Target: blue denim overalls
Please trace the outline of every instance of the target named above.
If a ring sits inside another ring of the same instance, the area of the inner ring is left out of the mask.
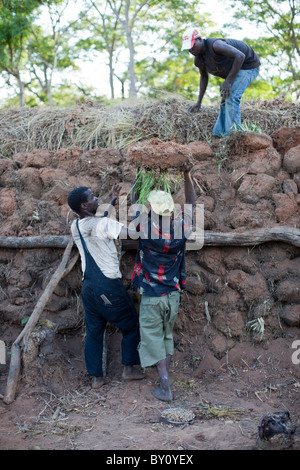
[[[137,348],[140,340],[138,316],[134,304],[125,287],[120,279],[111,279],[105,276],[100,269],[89,252],[79,229],[78,220],[77,221],[77,227],[85,255],[86,264],[83,281],[81,295],[85,313],[86,330],[85,353],[85,358],[87,370],[90,375],[99,377],[103,376],[102,362],[103,350],[103,339],[107,321],[120,329],[122,334],[122,341],[121,345],[122,353],[122,365],[133,365],[140,364],[139,354]]]

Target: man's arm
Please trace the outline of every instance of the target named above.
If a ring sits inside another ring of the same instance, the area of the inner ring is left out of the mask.
[[[193,186],[190,170],[191,172],[191,170],[192,165],[187,165],[184,171],[184,176],[185,196],[185,202],[186,204],[190,204],[193,206],[195,205],[196,199],[194,185]]]
[[[132,228],[128,226],[123,226],[120,233],[119,238],[122,239],[126,239],[130,238],[133,239],[137,239],[138,235],[136,234],[138,233],[136,227]],[[139,204],[138,206],[137,201],[139,196],[135,189],[136,181],[136,179],[133,184],[130,197],[131,197],[131,203],[132,207],[136,213],[134,217],[136,217],[139,209]]]
[[[189,111],[192,112],[194,111],[197,112],[200,110],[203,97],[206,91],[208,83],[208,74],[206,69],[203,65],[200,58],[196,56],[194,60],[194,65],[198,68],[200,73],[199,90],[198,98],[197,103],[189,108]]]
[[[114,207],[115,205],[121,189],[121,186],[117,184],[112,188],[112,198],[106,209],[103,214],[103,217],[109,217],[111,213],[113,205]]]
[[[232,58],[233,62],[232,67],[228,75],[220,87],[221,91],[222,98],[226,99],[230,95],[231,91],[231,86],[245,59],[245,55],[242,52],[220,40],[218,40],[213,43],[213,48],[216,53],[222,55]]]

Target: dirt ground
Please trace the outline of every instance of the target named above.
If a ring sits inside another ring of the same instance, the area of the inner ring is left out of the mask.
[[[149,391],[158,384],[155,368],[147,370],[146,379],[134,382],[123,382],[121,376],[120,353],[120,333],[111,330],[108,335],[107,377],[109,382],[98,391],[91,389],[89,377],[85,373],[81,333],[63,336],[57,340],[55,356],[52,361],[43,362],[33,369],[31,380],[28,374],[25,385],[19,385],[15,402],[10,405],[0,404],[1,428],[0,450],[7,450],[135,450],[187,451],[208,450],[251,450],[259,448],[256,441],[258,428],[265,414],[288,410],[296,429],[291,449],[300,449],[299,417],[300,401],[300,381],[293,372],[291,356],[293,352],[291,338],[280,339],[261,345],[241,343],[233,356],[229,355],[221,361],[218,369],[209,366],[209,357],[203,374],[196,373],[201,348],[196,343],[183,352],[176,351],[172,361],[171,374],[173,381],[173,401],[169,404],[157,401]],[[183,407],[194,412],[195,418],[190,424],[170,424],[161,418],[161,412],[168,407]],[[5,384],[5,373],[1,378],[1,393]]]

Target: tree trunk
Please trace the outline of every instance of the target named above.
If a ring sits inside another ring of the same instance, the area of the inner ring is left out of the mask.
[[[0,248],[10,248],[14,249],[23,248],[33,249],[38,248],[65,248],[70,240],[70,236],[56,236],[42,237],[38,236],[28,237],[7,237],[3,236],[5,237],[0,237]]]
[[[114,87],[114,82],[113,78],[114,76],[113,59],[113,55],[110,51],[109,54],[109,78],[111,94],[111,99],[113,99],[115,98]]]
[[[292,227],[285,227],[275,227],[263,229],[257,229],[240,233],[237,232],[233,233],[223,233],[204,231],[204,246],[244,246],[255,245],[270,242],[285,242],[300,247],[300,230]]]
[[[48,106],[52,106],[52,87],[51,82],[48,82],[47,85],[47,96]]]
[[[24,106],[24,85],[19,75],[18,77],[19,93],[19,102],[20,108],[23,108]]]
[[[129,97],[132,99],[136,99],[137,95],[136,86],[136,81],[134,67],[134,47],[130,32],[127,35],[127,41],[129,49],[130,56],[129,63],[129,69],[128,67],[129,72],[130,82]]]
[[[137,95],[136,86],[136,81],[134,67],[134,47],[132,39],[132,29],[130,26],[129,14],[130,4],[130,0],[127,0],[126,4],[126,8],[124,26],[128,46],[129,50],[129,63],[128,67],[129,77],[130,82],[129,97],[132,99],[136,99]]]

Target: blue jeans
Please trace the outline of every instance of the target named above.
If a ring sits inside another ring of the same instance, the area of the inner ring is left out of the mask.
[[[213,135],[216,135],[220,137],[225,137],[236,127],[238,128],[241,123],[240,102],[243,94],[246,89],[259,74],[259,66],[258,68],[247,70],[240,70],[236,76],[231,87],[231,95],[223,101],[221,103],[219,115],[213,129]]]

